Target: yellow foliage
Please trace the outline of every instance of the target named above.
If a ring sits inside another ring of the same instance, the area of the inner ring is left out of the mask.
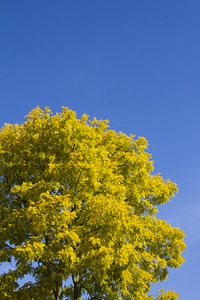
[[[108,121],[94,119],[90,121],[89,116],[83,115],[79,120],[75,113],[64,106],[61,113],[53,114],[47,106],[44,110],[38,107],[29,113],[23,124],[7,124],[0,130],[0,198],[1,202],[0,215],[1,219],[0,238],[0,262],[12,261],[16,268],[0,276],[1,283],[0,294],[1,299],[65,299],[80,299],[83,292],[90,299],[143,299],[152,299],[149,295],[151,283],[166,279],[169,267],[179,267],[184,261],[182,254],[185,248],[184,232],[177,228],[173,228],[166,222],[155,218],[159,205],[170,201],[177,191],[177,186],[169,180],[164,180],[159,174],[153,175],[153,162],[150,154],[146,151],[148,144],[145,138],[130,136],[109,129]],[[26,283],[20,288],[17,283],[19,279],[23,279],[28,273],[33,277],[34,283]],[[177,295],[172,291],[158,295],[157,300],[174,299]],[[73,285],[63,286],[63,282],[72,277]]]

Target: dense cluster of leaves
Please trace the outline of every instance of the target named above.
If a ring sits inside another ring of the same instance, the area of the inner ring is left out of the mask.
[[[49,108],[41,109],[37,107],[29,113],[23,124],[5,124],[0,133],[0,199],[1,203],[0,218],[0,262],[10,262],[15,266],[0,275],[0,299],[48,300],[73,299],[108,299],[112,300],[123,299],[129,300],[134,299],[153,299],[149,294],[151,284],[167,279],[168,267],[179,267],[184,261],[181,254],[185,248],[184,234],[180,229],[171,227],[168,223],[156,217],[158,205],[168,202],[177,190],[176,185],[169,180],[165,181],[159,174],[153,175],[153,164],[150,153],[146,152],[147,141],[141,137],[137,139],[109,129],[108,121],[89,120],[87,114],[78,119],[73,111],[66,108],[53,116]],[[173,292],[159,294],[158,299],[177,299],[177,295]],[[25,281],[27,274],[31,275],[29,280]]]

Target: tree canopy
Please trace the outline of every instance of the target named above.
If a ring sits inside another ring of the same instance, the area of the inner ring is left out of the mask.
[[[3,270],[0,276],[0,299],[50,300],[107,299],[113,300],[122,299],[128,300],[153,299],[150,294],[151,284],[167,279],[169,268],[178,268],[184,261],[182,254],[185,248],[184,232],[178,228],[174,228],[165,221],[157,218],[158,206],[167,203],[177,192],[177,185],[169,180],[164,180],[160,174],[155,174],[151,156],[146,150],[148,146],[147,140],[142,137],[137,138],[109,129],[108,121],[91,119],[85,114],[79,119],[73,111],[64,106],[61,112],[54,115],[48,107],[43,110],[37,106],[26,117],[22,124],[5,124],[0,130],[0,199],[1,203],[0,214],[0,263],[9,262],[12,266]],[[174,291],[158,294],[157,299],[177,299],[178,295]]]

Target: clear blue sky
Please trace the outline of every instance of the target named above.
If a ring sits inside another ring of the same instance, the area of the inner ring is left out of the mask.
[[[178,184],[180,191],[170,204],[161,207],[159,216],[166,219],[174,226],[178,226],[185,230],[188,248],[184,255],[187,261],[180,269],[171,271],[168,280],[161,285],[166,289],[174,289],[181,294],[180,300],[199,299],[200,239],[200,138],[199,134],[200,122],[200,1],[170,0],[144,0],[140,1],[132,0],[121,1],[115,0],[58,0],[12,1],[0,0],[0,126],[6,123],[22,122],[24,116],[37,105],[51,107],[54,112],[61,110],[61,106],[68,106],[80,115],[84,113],[104,119],[110,119],[110,125],[115,130],[146,137],[150,143],[149,150],[153,154],[156,170],[166,178],[170,178]]]

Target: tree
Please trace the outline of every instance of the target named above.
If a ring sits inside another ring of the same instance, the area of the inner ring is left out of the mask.
[[[75,112],[64,107],[61,113],[53,115],[49,108],[42,109],[37,107],[26,116],[23,124],[5,124],[0,131],[0,198],[1,202],[0,219],[1,224],[0,233],[0,262],[9,262],[14,267],[0,274],[0,299],[50,300],[73,299],[108,299],[112,300],[119,299],[154,299],[149,295],[151,284],[165,280],[168,275],[168,268],[178,268],[183,262],[182,252],[185,248],[184,233],[180,229],[171,227],[168,223],[156,217],[159,205],[167,203],[177,191],[177,186],[169,180],[165,180],[158,174],[153,174],[153,162],[150,155],[146,150],[148,145],[146,139],[142,137],[137,138],[110,130],[107,122],[95,119],[89,120],[87,114],[78,119]],[[172,297],[177,298],[175,293],[169,292]]]

